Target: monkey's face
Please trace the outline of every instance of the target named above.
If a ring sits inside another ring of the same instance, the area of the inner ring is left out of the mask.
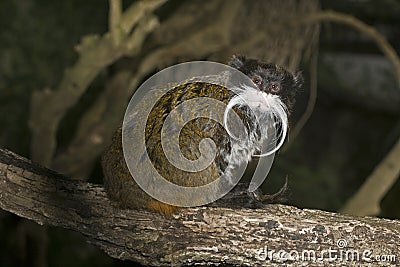
[[[242,56],[234,56],[230,62],[230,66],[234,67],[249,77],[257,87],[260,90],[269,94],[278,95],[290,111],[295,101],[295,94],[301,86],[303,81],[302,76],[300,72],[294,73],[289,72],[283,68],[270,63],[266,63],[253,59],[248,59]]]

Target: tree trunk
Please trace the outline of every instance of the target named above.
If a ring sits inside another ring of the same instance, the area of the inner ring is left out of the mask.
[[[24,158],[4,149],[0,149],[0,208],[41,224],[64,227],[84,234],[90,242],[98,246],[112,257],[131,260],[146,265],[167,266],[172,265],[176,266],[200,264],[226,264],[252,266],[276,264],[326,266],[360,266],[364,265],[397,266],[400,262],[400,221],[390,220],[371,217],[354,217],[316,210],[301,209],[283,205],[267,205],[261,209],[205,207],[185,208],[169,218],[146,211],[122,210],[112,205],[101,186],[69,179],[52,171],[37,165]]]

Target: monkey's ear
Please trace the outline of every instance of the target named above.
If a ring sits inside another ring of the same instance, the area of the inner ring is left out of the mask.
[[[294,83],[296,88],[299,89],[300,89],[303,84],[304,80],[303,76],[301,71],[297,71],[299,72],[296,72],[292,74],[293,76]]]
[[[234,68],[238,69],[238,70],[244,65],[245,57],[240,55],[233,55],[230,61],[229,60],[229,65]]]

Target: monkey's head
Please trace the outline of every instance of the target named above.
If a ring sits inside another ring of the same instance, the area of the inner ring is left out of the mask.
[[[229,64],[232,68],[233,67],[247,75],[260,90],[269,94],[278,95],[290,112],[295,102],[295,98],[296,92],[302,87],[303,79],[301,72],[292,73],[284,69],[284,68],[271,63],[265,63],[255,59],[250,59],[243,56],[233,56]]]

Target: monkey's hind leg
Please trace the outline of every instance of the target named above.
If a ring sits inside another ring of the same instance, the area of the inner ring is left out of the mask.
[[[147,207],[149,210],[157,212],[166,216],[167,217],[171,217],[179,208],[179,207],[167,204],[156,200],[151,200],[153,201],[148,202]]]
[[[250,193],[252,198],[257,201],[264,204],[280,203],[285,202],[288,189],[288,176],[286,176],[284,185],[275,193],[271,194],[263,194],[263,192],[259,189],[255,190],[255,191]]]
[[[259,188],[253,192],[248,191],[249,183],[241,183],[237,184],[233,190],[232,190],[226,195],[212,204],[210,206],[221,207],[249,208],[259,208],[266,204],[283,203],[286,199],[288,188],[288,177],[286,177],[284,185],[276,193],[270,194],[264,194],[260,188]]]

